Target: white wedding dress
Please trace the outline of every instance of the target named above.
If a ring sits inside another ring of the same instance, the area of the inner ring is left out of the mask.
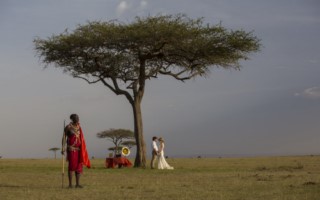
[[[158,167],[156,168],[161,169],[174,169],[173,167],[168,164],[165,158],[164,153],[164,143],[161,143],[160,146],[160,150],[161,148],[160,154],[158,160]]]

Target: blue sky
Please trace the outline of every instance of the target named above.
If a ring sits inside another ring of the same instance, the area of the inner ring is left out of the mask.
[[[252,55],[250,60],[241,62],[242,68],[239,72],[214,68],[207,78],[200,78],[183,83],[164,77],[147,82],[146,92],[142,105],[145,139],[149,150],[151,137],[155,135],[164,137],[166,141],[166,154],[191,156],[207,154],[226,155],[273,155],[316,154],[320,152],[319,144],[320,140],[320,39],[320,3],[316,0],[245,0],[241,1],[231,0],[52,0],[0,0],[0,111],[0,156],[16,158],[39,157],[52,157],[48,149],[60,145],[63,123],[71,113],[78,113],[84,130],[90,155],[100,157],[107,155],[107,150],[112,144],[95,136],[97,132],[111,128],[124,128],[133,129],[131,106],[124,97],[116,96],[101,84],[89,85],[85,82],[71,77],[54,68],[43,69],[43,65],[36,56],[32,42],[35,37],[45,38],[62,32],[67,28],[72,31],[77,25],[93,20],[107,20],[118,19],[127,23],[133,20],[135,16],[184,13],[193,18],[204,17],[205,23],[216,24],[220,23],[230,29],[242,29],[254,32],[261,40],[263,46],[260,52]]]

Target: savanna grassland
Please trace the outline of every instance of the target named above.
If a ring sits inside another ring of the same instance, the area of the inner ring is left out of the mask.
[[[125,199],[130,200],[167,200],[171,199],[184,200],[254,200],[258,199],[267,200],[320,200],[320,156],[298,156],[296,157],[271,157],[249,158],[190,158],[186,159],[178,158],[171,158],[167,160],[170,165],[174,166],[175,170],[160,170],[125,168],[119,169],[105,169],[103,159],[92,159],[92,169],[85,169],[81,179],[82,189],[72,189],[62,188],[61,159],[0,159],[0,200],[33,199],[93,199],[102,200],[106,199],[119,200]],[[63,184],[67,187],[67,173]]]

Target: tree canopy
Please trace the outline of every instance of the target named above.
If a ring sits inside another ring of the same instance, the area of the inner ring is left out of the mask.
[[[103,84],[117,95],[124,95],[132,105],[134,121],[134,131],[137,147],[135,166],[146,167],[146,149],[143,134],[141,104],[145,89],[146,80],[153,79],[161,75],[168,76],[180,81],[184,81],[199,76],[206,76],[212,67],[221,67],[227,69],[240,69],[239,60],[248,59],[250,53],[257,52],[260,47],[260,40],[250,32],[242,30],[228,30],[220,24],[215,25],[205,24],[203,18],[192,19],[183,14],[158,16],[136,17],[131,23],[123,23],[116,20],[108,21],[91,21],[84,25],[80,25],[72,32],[66,31],[60,34],[49,37],[45,39],[38,38],[34,39],[35,48],[43,63],[47,66],[51,64],[76,78],[80,78],[91,84],[99,82]]]
[[[67,31],[61,34],[50,37],[44,40],[38,38],[34,40],[37,51],[45,64],[53,63],[75,77],[82,78],[91,83],[100,81],[109,86],[118,93],[121,92],[118,84],[112,86],[105,81],[109,77],[114,84],[120,81],[127,83],[126,87],[134,87],[141,76],[144,79],[156,78],[159,74],[164,75],[168,75],[182,81],[198,75],[204,75],[208,72],[210,67],[215,66],[227,68],[239,68],[239,59],[248,59],[248,53],[257,51],[260,47],[259,40],[250,32],[246,32],[242,30],[230,31],[224,28],[220,24],[212,26],[204,24],[202,18],[193,20],[183,15],[172,16],[172,15],[161,16],[144,18],[136,17],[136,20],[130,24],[124,24],[115,20],[105,22],[99,21],[92,21],[85,25],[81,25],[71,33]]]
[[[129,144],[133,144],[131,143],[130,143],[134,138],[134,134],[131,130],[125,129],[111,129],[107,130],[97,133],[97,137],[100,138],[105,138],[113,143],[115,146],[108,149],[109,150],[113,150],[116,154],[120,149],[121,151],[122,146],[125,146],[124,143],[129,142]]]
[[[137,144],[136,143],[134,140],[127,140],[129,141],[125,141],[121,143],[121,145],[126,146],[130,149]]]
[[[50,148],[49,151],[53,151],[55,156],[55,160],[56,158],[56,151],[60,150],[60,148],[56,147],[52,147],[54,148]]]

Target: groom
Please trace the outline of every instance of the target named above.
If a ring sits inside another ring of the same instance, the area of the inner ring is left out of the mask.
[[[156,142],[157,138],[157,137],[154,136],[152,139],[152,154],[151,165],[151,169],[154,169],[155,168],[154,164],[155,166],[155,161],[157,157],[158,153],[158,147]]]

